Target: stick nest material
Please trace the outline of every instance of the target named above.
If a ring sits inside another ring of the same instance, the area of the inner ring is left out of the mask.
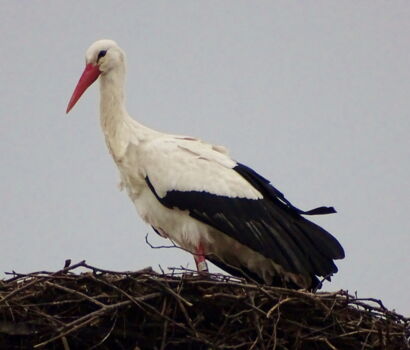
[[[0,349],[7,349],[242,349],[305,349],[310,350],[363,349],[409,349],[410,331],[410,319],[388,310],[379,300],[358,298],[343,291],[331,293],[313,293],[253,284],[236,278],[215,274],[204,276],[178,269],[169,274],[158,274],[149,269],[133,272],[114,272],[100,269],[87,265],[84,261],[53,273],[44,271],[27,274],[13,273],[13,277],[0,282]],[[73,273],[80,267],[83,273]]]

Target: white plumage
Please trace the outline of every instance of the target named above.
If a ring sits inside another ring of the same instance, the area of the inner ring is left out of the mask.
[[[87,88],[99,77],[101,98],[100,109],[101,123],[107,146],[120,172],[122,185],[127,191],[141,217],[161,235],[169,238],[185,249],[193,253],[199,270],[206,270],[205,257],[232,274],[247,276],[271,284],[287,282],[291,285],[307,288],[317,286],[317,276],[327,277],[338,270],[331,259],[343,258],[344,254],[341,246],[329,233],[302,217],[303,212],[294,207],[261,176],[230,158],[226,148],[209,144],[195,138],[161,133],[150,129],[138,123],[129,116],[124,105],[125,54],[113,40],[99,40],[91,45],[86,54],[86,68],[75,90],[67,108],[68,113]],[[315,210],[321,213],[332,212],[332,208],[321,208]]]

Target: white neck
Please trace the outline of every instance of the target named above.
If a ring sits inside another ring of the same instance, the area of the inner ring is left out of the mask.
[[[101,74],[100,79],[100,118],[101,126],[105,136],[106,143],[111,153],[115,160],[121,159],[131,141],[135,147],[139,145],[141,141],[154,137],[159,133],[140,124],[131,118],[128,114],[125,105],[125,96],[124,92],[125,76],[125,66],[118,66],[105,74]]]
[[[125,96],[124,92],[125,76],[125,66],[117,66],[116,68],[100,76],[100,116],[101,126],[106,136],[112,134],[118,127],[124,119],[128,118],[128,114],[125,107]]]

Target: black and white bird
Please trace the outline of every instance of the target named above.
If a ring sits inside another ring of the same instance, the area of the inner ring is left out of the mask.
[[[233,275],[247,277],[266,284],[312,289],[319,287],[319,277],[327,278],[337,271],[333,259],[343,259],[345,253],[338,241],[327,231],[302,216],[335,212],[333,208],[321,207],[305,212],[295,207],[266,179],[248,167],[231,159],[226,148],[206,143],[196,138],[162,133],[141,125],[130,117],[124,104],[124,84],[126,72],[126,59],[124,51],[112,40],[98,40],[86,50],[86,67],[74,91],[67,108],[67,114],[91,84],[100,76],[100,119],[107,146],[120,172],[121,183],[128,193],[142,219],[163,237],[168,238],[193,255],[199,272],[207,271],[206,259]]]

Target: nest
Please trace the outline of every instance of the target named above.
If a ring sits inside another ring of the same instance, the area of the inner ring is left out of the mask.
[[[13,273],[13,277],[0,282],[0,349],[7,349],[235,349],[344,349],[409,349],[410,319],[386,309],[380,300],[358,298],[343,291],[332,293],[313,293],[253,284],[240,279],[217,274],[202,276],[177,268],[170,274],[158,274],[149,269],[133,272],[116,272],[103,270],[81,262],[53,273],[44,271],[28,274]]]

